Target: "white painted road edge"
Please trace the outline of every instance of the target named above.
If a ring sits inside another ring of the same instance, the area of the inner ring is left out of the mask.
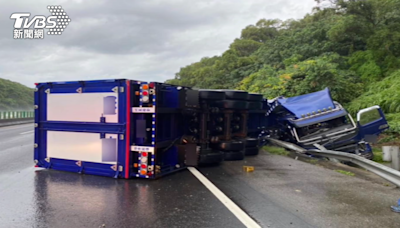
[[[31,131],[29,131],[20,133],[21,135],[26,134],[33,133],[35,131],[33,130]]]
[[[201,182],[223,203],[246,227],[253,228],[261,228],[261,226],[257,223],[247,214],[241,209],[232,201],[220,190],[202,174],[195,168],[193,167],[188,167],[188,170]]]

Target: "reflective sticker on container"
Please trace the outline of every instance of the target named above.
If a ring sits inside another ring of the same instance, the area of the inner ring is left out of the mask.
[[[131,146],[131,151],[142,152],[149,152],[154,153],[154,147],[140,146]]]
[[[155,113],[155,107],[133,107],[132,110],[133,113]]]

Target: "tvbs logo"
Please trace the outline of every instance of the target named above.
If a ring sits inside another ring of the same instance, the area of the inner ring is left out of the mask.
[[[48,29],[47,35],[61,35],[69,24],[71,20],[67,14],[61,6],[47,6],[48,9],[51,15],[46,17],[41,15],[35,16],[31,19],[29,19],[31,13],[13,13],[10,18],[15,20],[14,26],[14,30],[13,34],[15,39],[44,39],[44,29]]]

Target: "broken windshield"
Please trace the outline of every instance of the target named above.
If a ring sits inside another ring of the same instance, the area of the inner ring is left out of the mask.
[[[315,137],[317,137],[323,134],[325,135],[344,130],[349,129],[353,127],[352,123],[348,116],[342,116],[344,117],[337,118],[327,121],[314,124],[299,128],[296,128],[297,133],[299,137],[301,140],[308,139]]]

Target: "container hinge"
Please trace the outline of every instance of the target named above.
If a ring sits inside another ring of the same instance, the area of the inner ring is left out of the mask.
[[[36,142],[34,145],[34,148],[38,148],[38,144]]]
[[[77,89],[76,92],[81,93],[82,93],[82,87],[81,87]]]
[[[119,172],[122,172],[123,170],[123,166],[119,166]]]
[[[112,91],[116,93],[118,92],[118,86],[117,86],[113,88]]]
[[[120,140],[124,140],[124,135],[122,133],[120,136]]]
[[[123,93],[124,91],[124,87],[120,87],[120,92]]]
[[[48,90],[45,90],[45,93],[50,94],[50,89],[46,89]]]

